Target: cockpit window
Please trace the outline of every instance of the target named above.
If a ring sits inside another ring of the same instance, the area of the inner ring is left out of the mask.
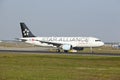
[[[100,42],[102,40],[95,40],[96,42]]]

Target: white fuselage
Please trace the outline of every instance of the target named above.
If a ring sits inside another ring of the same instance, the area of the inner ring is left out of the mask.
[[[71,47],[99,47],[104,45],[104,43],[100,40],[98,38],[90,37],[29,37],[27,38],[21,38],[21,40],[27,40],[24,42],[28,43],[40,46],[53,46],[54,47],[52,44],[42,43],[40,41],[50,42],[53,43],[57,43],[62,45],[63,43],[63,45],[66,44],[67,45],[68,44],[73,46]]]

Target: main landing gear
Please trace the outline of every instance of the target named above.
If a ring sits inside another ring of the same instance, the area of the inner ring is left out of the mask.
[[[62,51],[59,49],[57,49],[57,52],[60,53]]]
[[[93,53],[93,48],[91,46],[90,49],[91,53]]]
[[[57,49],[57,51],[58,53],[63,52],[68,53],[69,51],[68,50],[64,50],[64,51],[60,49]]]
[[[64,50],[65,53],[68,53],[68,50]]]

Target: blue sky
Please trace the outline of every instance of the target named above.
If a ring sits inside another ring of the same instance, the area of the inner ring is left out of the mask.
[[[19,23],[21,22],[25,22],[26,24],[36,36],[87,36],[91,36],[99,38],[106,42],[117,41],[117,42],[120,41],[120,0],[0,0],[0,40],[10,40],[12,39],[21,37],[21,32]]]

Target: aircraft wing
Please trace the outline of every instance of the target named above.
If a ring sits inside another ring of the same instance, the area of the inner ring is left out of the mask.
[[[52,44],[53,46],[57,46],[58,47],[62,45],[61,43],[49,42],[47,41],[35,40],[40,42],[43,43]]]

